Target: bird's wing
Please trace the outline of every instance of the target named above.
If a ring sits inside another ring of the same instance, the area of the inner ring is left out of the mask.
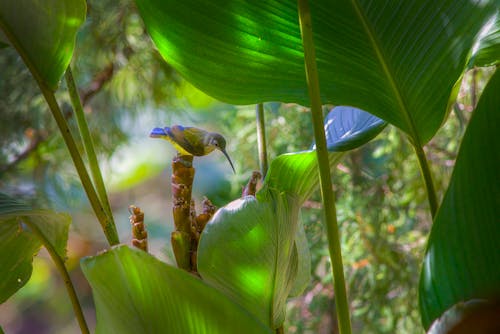
[[[177,150],[182,154],[196,155],[197,156],[203,155],[203,137],[196,137],[196,134],[200,131],[204,131],[196,128],[189,127],[185,127],[178,125],[173,125],[175,126],[165,128],[165,132],[166,132],[170,140]]]
[[[191,150],[192,154],[197,156],[201,156],[205,155],[205,136],[209,133],[206,131],[198,128],[192,127],[184,127],[184,137],[190,145]]]

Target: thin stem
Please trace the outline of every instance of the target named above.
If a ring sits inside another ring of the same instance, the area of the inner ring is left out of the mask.
[[[71,66],[69,65],[65,74],[65,78],[72,103],[75,113],[79,131],[82,139],[84,149],[88,159],[90,170],[94,185],[100,200],[108,217],[108,220],[114,225],[113,215],[110,206],[106,190],[97,159],[91,135],[85,117],[80,99],[71,70]]]
[[[63,259],[59,255],[54,247],[41,231],[36,224],[32,224],[28,219],[22,220],[33,232],[36,235],[47,250],[51,257],[56,267],[63,279],[68,294],[71,301],[74,312],[80,327],[82,333],[86,334],[90,333],[80,304],[75,289],[68,272],[64,264]]]
[[[265,131],[265,127],[264,108],[263,103],[256,104],[256,112],[257,132],[257,136],[259,157],[259,161],[261,173],[263,178],[265,178],[268,169],[267,148]]]
[[[434,219],[438,209],[438,202],[436,193],[429,165],[426,158],[425,153],[422,147],[417,145],[413,145],[415,151],[417,156],[422,176],[424,180],[425,185],[431,213],[433,219]]]
[[[90,203],[101,225],[105,235],[110,245],[115,245],[119,243],[118,234],[114,222],[109,220],[105,210],[95,190],[83,161],[78,151],[77,146],[66,121],[52,91],[39,82],[40,88],[47,102],[61,133],[72,158],[74,164]]]
[[[339,326],[339,330],[341,334],[351,334],[351,328],[350,318],[344,277],[340,243],[333,190],[331,184],[331,177],[325,133],[324,134],[321,100],[314,45],[312,33],[312,26],[311,17],[308,0],[298,0],[298,4],[299,20],[304,50],[305,66],[306,77],[311,103],[311,112],[313,125],[320,178],[320,186],[323,203],[328,240],[330,257],[334,279],[334,288],[336,309]]]

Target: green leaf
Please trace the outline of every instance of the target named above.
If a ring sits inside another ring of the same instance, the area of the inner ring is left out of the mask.
[[[24,0],[7,1],[3,0],[0,4],[0,27],[10,42],[16,49],[37,80],[55,91],[61,78],[70,62],[73,52],[75,42],[76,32],[85,19],[86,3],[82,0],[46,0],[42,1]]]
[[[278,328],[284,322],[286,301],[294,284],[298,271],[298,256],[294,241],[297,231],[299,206],[297,198],[287,194],[269,190],[265,192],[261,191],[258,197],[249,196],[235,201],[218,210],[203,231],[198,248],[198,270],[204,280],[228,296],[253,314],[262,322],[273,328]]]
[[[489,28],[481,37],[478,43],[477,48],[471,59],[469,63],[469,69],[475,66],[480,67],[496,65],[500,64],[500,14],[496,15],[496,20],[492,20],[490,25],[486,26]]]
[[[500,253],[499,249],[500,231],[499,225],[500,209],[500,185],[498,181],[500,142],[497,137],[500,126],[500,71],[497,70],[485,89],[464,136],[449,187],[437,215],[430,234],[420,279],[420,306],[423,323],[426,328],[447,309],[460,301],[474,299],[487,298],[500,293]]]
[[[0,267],[4,274],[0,283],[0,303],[2,303],[18,290],[25,285],[31,276],[32,270],[32,262],[33,258],[38,252],[42,244],[36,234],[31,229],[31,227],[37,228],[54,247],[61,258],[65,259],[66,253],[66,246],[70,219],[69,215],[46,210],[33,210],[28,206],[0,192]]]
[[[457,91],[455,85],[462,75],[476,35],[496,11],[495,1],[434,0],[393,2],[381,1],[335,1],[319,0],[311,2],[314,38],[323,101],[339,105],[351,105],[369,112],[397,126],[408,134],[415,144],[421,145],[431,139],[446,117],[450,103]],[[173,0],[136,0],[139,11],[152,38],[164,58],[191,83],[213,97],[233,104],[250,104],[266,101],[296,102],[305,105],[309,104],[304,71],[304,63],[296,3],[288,1],[254,2],[239,0],[227,2],[189,0],[180,2]]]
[[[253,318],[245,311],[219,292],[186,272],[168,265],[145,252],[121,245],[93,257],[84,258],[81,262],[82,269],[91,286],[96,306],[97,320],[96,333],[170,333],[174,334],[197,333],[273,333]]]

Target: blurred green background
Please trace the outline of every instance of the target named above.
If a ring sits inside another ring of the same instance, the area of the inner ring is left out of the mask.
[[[252,171],[259,169],[254,106],[234,106],[221,103],[202,93],[185,81],[165,62],[154,48],[132,3],[128,1],[88,1],[87,20],[78,35],[73,64],[75,78],[79,86],[87,118],[97,150],[122,242],[130,244],[129,204],[137,205],[145,212],[151,252],[163,260],[174,263],[169,239],[172,229],[170,184],[171,160],[175,152],[166,142],[148,138],[149,131],[154,127],[176,124],[193,125],[222,133],[228,141],[227,150],[238,172],[234,175],[223,155],[217,153],[195,160],[196,175],[193,196],[198,204],[205,195],[218,207],[238,198]],[[341,231],[344,262],[355,333],[422,333],[416,296],[419,268],[431,222],[426,196],[412,148],[399,130],[389,126],[374,140],[360,149],[350,152],[334,172],[333,181],[336,190],[338,217]],[[0,191],[21,199],[37,207],[69,212],[73,218],[69,240],[67,264],[92,330],[95,320],[91,291],[79,268],[79,258],[96,253],[106,247],[104,237],[83,191],[62,139],[33,78],[13,49],[5,48],[0,51]],[[6,333],[79,333],[64,286],[46,252],[42,251],[34,261],[34,270],[30,282],[0,307],[0,325]],[[318,191],[306,203],[301,213],[312,252],[312,280],[304,295],[289,302],[285,333],[334,333],[333,290],[326,236],[323,229],[320,197]],[[471,70],[465,77],[458,99],[446,123],[426,148],[440,197],[446,189],[461,138],[473,108],[489,74],[488,70]],[[313,140],[309,111],[301,106],[272,102],[265,104],[266,128],[270,161],[280,154],[308,149]],[[70,125],[77,128],[63,83],[57,95]]]

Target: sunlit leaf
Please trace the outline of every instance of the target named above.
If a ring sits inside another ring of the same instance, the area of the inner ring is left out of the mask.
[[[500,208],[500,184],[498,180],[500,161],[500,142],[497,137],[500,126],[500,71],[496,71],[484,91],[464,136],[450,183],[432,228],[427,247],[420,279],[420,305],[423,322],[426,328],[447,309],[460,301],[475,299],[486,299],[500,295],[500,230],[499,226]]]
[[[485,66],[498,65],[500,62],[500,13],[496,16],[496,20],[492,20],[491,24],[487,25],[488,30],[481,37],[478,43],[476,52],[473,55],[469,63],[469,67],[477,66],[478,67]]]
[[[82,0],[46,0],[42,1],[30,0],[20,0],[10,1],[0,1],[0,28],[4,33],[12,46],[14,46],[34,76],[52,90],[56,90],[60,80],[71,60],[75,42],[76,32],[85,19],[86,3]]]
[[[413,142],[419,146],[431,139],[446,117],[450,102],[456,93],[455,85],[463,72],[476,37],[483,26],[496,12],[495,1],[428,0],[424,1],[334,1],[320,0],[311,2],[311,15],[323,103],[354,106],[369,112],[395,125],[408,133]],[[250,104],[265,101],[294,102],[308,106],[308,92],[305,79],[303,53],[296,2],[284,1],[252,2],[240,0],[218,2],[214,1],[136,0],[139,11],[152,38],[164,58],[191,83],[215,98],[234,104]]]
[[[167,265],[146,252],[123,246],[119,246],[93,257],[84,258],[81,263],[82,269],[91,286],[96,306],[97,320],[96,333],[170,333],[174,334],[197,333],[201,334],[206,333],[273,333],[252,317],[248,313],[219,292],[185,271]]]
[[[31,230],[31,226],[37,228],[49,242],[53,245],[60,257],[64,259],[66,255],[66,247],[70,218],[67,214],[54,212],[47,210],[34,210],[30,207],[0,192],[0,268],[2,268],[2,280],[0,280],[0,303],[3,302],[18,290],[25,285],[31,276],[33,258],[38,252],[42,244],[40,238]]]
[[[218,210],[204,230],[200,241],[198,253],[198,270],[205,281],[223,292],[252,313],[262,322],[273,328],[281,327],[285,316],[285,303],[294,283],[298,270],[297,251],[294,252],[294,242],[297,229],[298,212],[300,208],[297,204],[297,200],[284,193],[269,191],[257,198],[250,196],[235,201]]]

